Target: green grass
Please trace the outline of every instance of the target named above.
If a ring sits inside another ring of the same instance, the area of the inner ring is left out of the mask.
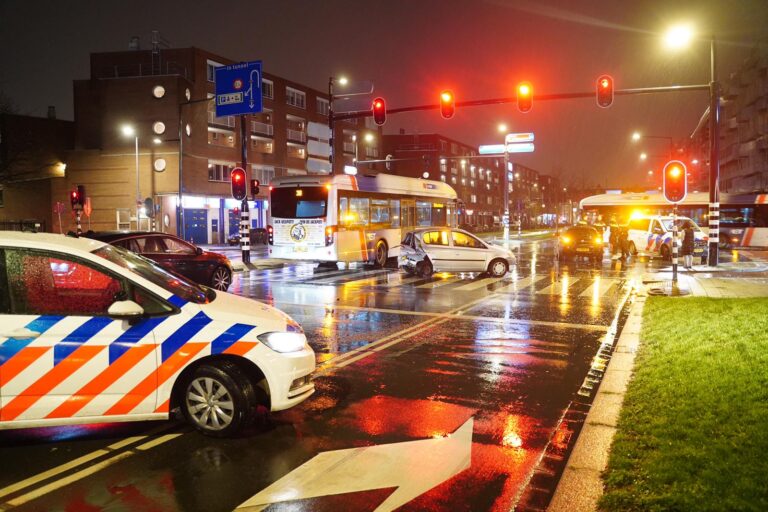
[[[606,491],[600,502],[600,510],[607,511],[768,511],[768,299],[723,299],[650,297],[645,305],[641,347],[625,400],[605,477]]]

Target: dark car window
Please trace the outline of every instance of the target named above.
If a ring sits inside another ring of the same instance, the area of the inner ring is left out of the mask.
[[[146,237],[141,237],[133,239],[137,245],[139,249],[138,253],[143,254],[162,254],[166,252],[166,247],[162,238],[158,236],[150,236]]]
[[[449,245],[448,238],[448,231],[430,231],[422,234],[422,240],[424,244],[429,245],[436,245],[447,246]]]
[[[473,248],[484,249],[485,247],[482,242],[475,238],[465,233],[453,231],[452,233],[453,245],[456,247]]]
[[[567,230],[566,235],[576,238],[593,238],[599,236],[598,230],[588,227],[575,227]]]
[[[162,241],[165,246],[165,253],[168,254],[191,255],[195,255],[196,251],[195,247],[191,245],[176,239],[167,237],[169,238],[163,238]]]

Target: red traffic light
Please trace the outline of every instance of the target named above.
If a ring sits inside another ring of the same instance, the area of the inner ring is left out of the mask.
[[[681,161],[673,160],[666,164],[663,171],[663,191],[666,200],[671,203],[678,203],[684,200],[687,194],[687,172],[685,164]]]
[[[452,91],[448,90],[443,90],[440,95],[440,111],[443,118],[448,119],[452,118],[455,113],[455,97]]]
[[[250,181],[250,185],[251,195],[254,200],[255,200],[260,191],[260,181],[257,179],[253,179]]]
[[[378,97],[373,100],[372,106],[372,110],[374,121],[379,126],[383,125],[386,121],[386,104],[384,98]]]
[[[85,187],[82,185],[77,185],[70,193],[71,208],[76,209],[81,209],[84,205],[86,200]]]
[[[517,87],[517,105],[520,112],[525,113],[529,112],[532,107],[533,89],[532,85],[528,82],[520,82]]]
[[[241,200],[245,199],[247,195],[246,184],[246,174],[244,169],[240,167],[236,167],[231,172],[231,190],[233,198],[237,200]]]
[[[613,102],[614,96],[614,79],[609,75],[602,75],[597,79],[596,86],[596,100],[599,107],[604,108],[610,107]]]

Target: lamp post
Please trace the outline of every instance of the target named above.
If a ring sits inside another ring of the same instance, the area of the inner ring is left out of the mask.
[[[137,229],[139,229],[139,220],[141,200],[140,189],[139,156],[139,138],[137,133],[133,126],[129,125],[124,125],[121,130],[124,136],[129,137],[134,137],[135,141],[135,160],[136,182],[136,213]]]
[[[510,211],[509,206],[509,153],[506,139],[507,137],[507,125],[503,123],[498,125],[498,131],[504,134],[504,152],[503,193],[504,214],[502,219],[503,225],[503,232],[504,244],[508,249],[509,243],[509,226],[510,220],[509,215]]]
[[[719,147],[720,109],[720,88],[717,78],[716,53],[716,39],[714,35],[709,39],[710,45],[709,122],[709,140],[710,160],[709,183],[709,233],[708,262],[709,266],[716,267],[718,263],[719,237],[719,178],[720,170]],[[668,47],[675,49],[687,46],[693,38],[693,33],[689,26],[675,26],[667,31],[665,41]]]
[[[329,141],[330,149],[329,154],[330,174],[335,174],[334,169],[334,113],[333,109],[334,93],[334,85],[337,83],[343,86],[349,82],[344,76],[337,79],[335,77],[331,76],[328,83],[328,97],[329,101],[328,124],[330,132],[329,137]]]

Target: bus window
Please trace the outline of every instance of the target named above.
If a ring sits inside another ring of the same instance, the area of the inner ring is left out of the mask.
[[[410,227],[415,226],[415,202],[412,200],[407,200],[403,199],[401,202],[401,206],[400,210],[402,222],[401,223],[402,227]]]
[[[432,205],[430,202],[416,201],[416,226],[432,226]]]
[[[339,197],[339,215],[338,213],[339,224],[343,224],[348,222],[351,220],[348,216],[348,197]]]
[[[369,221],[369,198],[358,198],[352,197],[349,202],[349,214],[351,218],[349,223],[355,225],[368,225]]]
[[[447,214],[445,206],[443,203],[433,203],[432,206],[431,219],[432,217],[432,225],[439,226],[448,226],[448,221]]]
[[[389,201],[380,199],[371,199],[370,218],[371,224],[390,224],[390,214]]]
[[[400,200],[390,200],[391,223],[391,227],[400,227]]]
[[[324,187],[278,188],[272,189],[270,198],[271,216],[277,218],[297,219],[302,218],[320,218],[326,215],[327,200],[328,192]]]

